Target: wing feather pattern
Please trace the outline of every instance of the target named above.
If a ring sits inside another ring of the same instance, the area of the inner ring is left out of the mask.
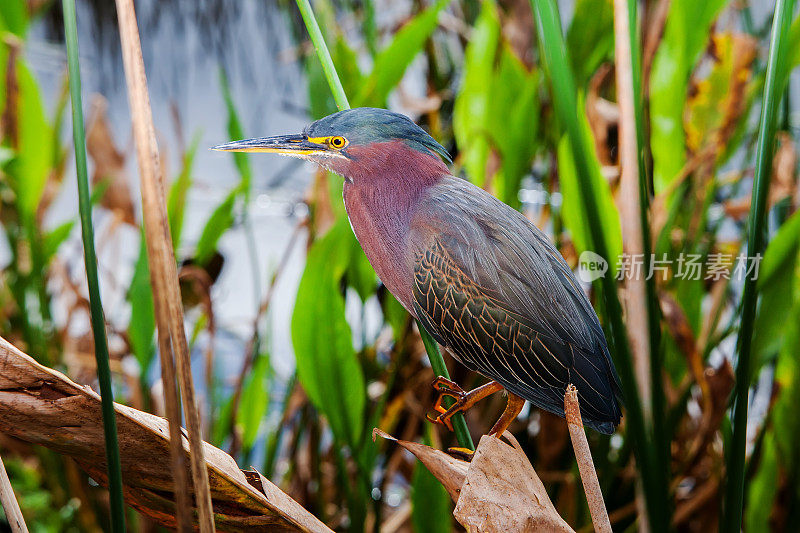
[[[547,237],[523,216],[484,191],[462,180],[451,177],[434,186],[422,201],[411,223],[410,243],[414,259],[413,307],[416,315],[431,334],[469,368],[501,383],[506,389],[548,411],[564,416],[563,399],[567,383],[573,383],[578,390],[584,424],[604,433],[612,433],[621,416],[617,399],[620,395],[617,376],[597,317],[566,263]]]

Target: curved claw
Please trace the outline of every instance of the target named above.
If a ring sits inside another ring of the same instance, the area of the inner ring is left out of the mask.
[[[454,430],[454,428],[450,419],[451,418],[443,418],[446,411],[441,411],[437,410],[440,414],[437,416],[431,416],[430,413],[426,413],[427,420],[431,422],[436,424],[440,424],[446,426],[452,433]]]
[[[464,395],[466,393],[458,384],[442,376],[437,376],[434,380],[431,385],[437,392],[446,393],[452,397]]]
[[[454,431],[451,419],[456,413],[467,410],[478,401],[493,393],[500,391],[503,387],[497,382],[491,382],[466,393],[462,388],[452,381],[446,378],[439,376],[433,381],[432,386],[439,394],[433,408],[440,415],[433,417],[426,413],[426,418],[430,421],[434,423],[445,425],[450,431]],[[445,407],[443,403],[445,398],[451,398],[456,401],[449,407]]]

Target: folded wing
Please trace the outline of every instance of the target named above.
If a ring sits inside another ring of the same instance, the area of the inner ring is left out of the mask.
[[[413,307],[417,316],[431,334],[469,368],[499,382],[510,391],[539,407],[562,416],[564,392],[568,383],[573,383],[578,390],[584,424],[610,434],[620,419],[618,380],[597,317],[562,257],[546,237],[523,216],[482,190],[456,178],[447,178],[431,189],[430,193],[420,204],[419,212],[426,215],[412,219],[410,242],[414,263]]]

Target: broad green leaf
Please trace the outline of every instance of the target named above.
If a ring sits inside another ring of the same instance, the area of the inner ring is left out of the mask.
[[[131,316],[128,328],[128,335],[133,352],[139,364],[142,375],[145,376],[155,354],[154,342],[155,324],[153,301],[153,295],[151,287],[149,267],[144,234],[142,234],[139,255],[137,259],[127,295],[127,299],[131,307]]]
[[[29,18],[25,0],[3,0],[0,4],[0,35],[6,31],[8,31],[19,37],[24,37],[28,26]]]
[[[45,263],[49,263],[50,259],[57,253],[58,249],[69,236],[75,224],[75,220],[70,220],[58,226],[49,232],[44,236],[43,249],[43,260]]]
[[[500,24],[497,9],[492,2],[484,2],[481,12],[472,31],[470,42],[465,51],[463,83],[454,104],[453,117],[454,136],[461,152],[460,159],[470,180],[478,186],[484,186],[486,166],[490,150],[488,131],[491,109],[488,81],[493,78],[495,60],[500,39]]]
[[[324,117],[337,111],[337,107],[320,63],[315,57],[311,57],[305,62],[306,70],[306,77],[308,88],[309,112],[312,119],[316,120]]]
[[[353,250],[351,232],[347,218],[341,217],[325,236],[317,240],[309,250],[306,266],[299,286],[292,318],[292,339],[295,352],[298,378],[314,404],[327,418],[337,439],[356,449],[361,439],[366,397],[365,380],[352,343],[351,330],[345,318],[345,301],[338,286],[348,267]]]
[[[222,201],[212,213],[206,223],[202,231],[196,248],[195,257],[197,264],[204,265],[208,262],[217,250],[217,246],[220,238],[232,225],[234,220],[234,207],[239,191],[237,187]]]
[[[573,17],[566,35],[566,42],[575,76],[576,86],[581,90],[585,87],[591,77],[600,65],[607,60],[613,61],[614,43],[613,12],[613,0],[578,0],[575,4]]]
[[[221,67],[219,76],[223,97],[228,115],[227,130],[230,139],[241,139],[245,138],[241,122],[239,119],[231,93],[227,77],[223,69]],[[240,175],[240,183],[239,188],[244,194],[246,200],[249,199],[250,191],[252,180],[252,173],[246,153],[238,152],[231,152]]]
[[[480,186],[486,186],[488,179],[486,171],[491,151],[495,151],[500,159],[500,165],[492,179],[496,196],[513,207],[519,206],[518,193],[520,181],[528,170],[537,147],[539,77],[537,72],[529,72],[506,43],[501,41],[500,22],[496,5],[485,1],[466,52],[463,85],[455,101],[453,122],[455,137],[460,149],[460,159],[470,180]]]
[[[800,15],[793,22],[790,29],[786,49],[788,52],[787,57],[780,64],[781,71],[778,75],[777,82],[781,88],[786,82],[786,78],[792,70],[800,64]]]
[[[244,386],[241,397],[237,417],[237,424],[241,427],[243,448],[246,450],[251,448],[255,442],[261,422],[266,414],[269,403],[269,386],[270,360],[266,354],[262,354],[256,360]]]
[[[499,64],[493,80],[491,93],[487,95],[491,106],[488,123],[490,135],[493,145],[499,148],[502,167],[495,178],[497,195],[503,201],[513,207],[519,207],[518,193],[522,179],[529,170],[537,148],[537,133],[539,122],[539,102],[538,98],[539,78],[536,72],[530,73],[509,47],[503,45]]]
[[[364,77],[358,65],[358,59],[355,50],[350,47],[344,38],[340,35],[336,40],[332,53],[332,58],[341,82],[346,94],[351,95],[357,94],[364,82]]]
[[[745,522],[748,531],[769,530],[771,516],[775,505],[782,500],[784,505],[795,505],[800,498],[796,482],[800,460],[797,451],[797,443],[800,436],[800,420],[797,416],[797,406],[800,402],[800,356],[797,349],[800,344],[800,265],[797,261],[797,239],[794,240],[794,249],[789,255],[794,256],[789,292],[783,297],[792,302],[791,308],[786,314],[772,317],[784,325],[784,339],[775,368],[775,390],[777,396],[770,411],[756,473],[748,487],[748,503],[745,515]],[[782,276],[786,261],[786,245],[795,227],[780,236],[782,240],[770,260],[774,257],[780,264],[767,264],[767,256],[764,261],[768,279]],[[778,501],[778,488],[784,483],[791,490]],[[761,312],[769,302],[762,301]]]
[[[671,4],[662,40],[653,61],[650,83],[651,145],[653,157],[655,194],[662,192],[678,175],[686,162],[686,151],[683,127],[683,117],[690,76],[701,53],[707,45],[710,25],[727,1],[723,0],[698,1],[694,0],[674,0]]]
[[[364,106],[383,107],[391,90],[395,88],[402,78],[406,70],[416,56],[422,51],[425,41],[429,38],[436,26],[439,12],[448,4],[450,0],[437,0],[436,3],[419,14],[396,33],[391,43],[376,56],[373,69],[362,85],[361,89],[354,100],[357,106]]]
[[[405,329],[409,315],[405,308],[402,305],[387,289],[385,292],[385,299],[383,303],[383,309],[384,319],[392,328],[394,336],[395,342],[399,342],[402,337],[405,333]]]
[[[786,221],[768,245],[759,269],[758,283],[761,300],[755,322],[752,350],[753,355],[752,378],[756,377],[763,364],[776,355],[783,347],[788,326],[788,319],[796,298],[800,298],[797,294],[793,294],[794,278],[800,246],[800,211]]]
[[[704,279],[681,279],[676,281],[676,298],[685,314],[689,324],[696,336],[700,333],[701,324],[704,318],[702,311],[702,303],[706,294],[705,289]]]
[[[29,70],[19,57],[16,62],[15,73],[17,79],[18,89],[16,105],[16,120],[18,135],[18,145],[16,157],[6,166],[16,195],[19,208],[27,216],[33,216],[43,193],[52,160],[52,132],[45,115],[37,84]]]
[[[182,235],[182,231],[185,215],[185,208],[188,191],[192,183],[192,167],[200,137],[198,133],[194,138],[191,145],[188,150],[184,155],[183,164],[181,171],[170,187],[168,198],[168,216],[173,247],[177,250],[179,246]]]
[[[375,293],[378,279],[375,272],[357,240],[351,231],[352,238],[351,243],[352,249],[350,261],[347,272],[347,279],[348,285],[354,288],[363,302],[364,302]]]
[[[559,182],[563,200],[562,207],[562,215],[565,227],[570,231],[576,250],[580,253],[587,250],[594,251],[591,247],[591,236],[587,228],[582,206],[581,195],[587,193],[581,187],[577,176],[571,144],[566,134],[558,144],[558,154]],[[590,175],[593,191],[597,194],[596,201],[609,256],[609,272],[605,275],[615,275],[616,261],[622,254],[622,241],[619,214],[614,202],[609,185],[602,175],[599,161],[595,152],[590,130],[584,114],[578,115],[582,126],[581,131],[588,141],[584,144],[590,148]]]
[[[770,516],[773,510],[773,505],[779,484],[777,451],[773,432],[769,431],[764,437],[761,454],[758,463],[758,469],[755,475],[747,487],[748,494],[744,520],[745,526],[744,531],[770,531]]]
[[[793,295],[794,304],[791,311],[785,318],[786,328],[784,341],[775,368],[775,380],[779,396],[772,409],[773,424],[780,461],[784,470],[796,473],[800,460],[797,451],[797,440],[800,436],[800,419],[797,415],[797,407],[800,403],[800,354],[798,350],[800,343],[800,266],[796,263],[793,275]]]

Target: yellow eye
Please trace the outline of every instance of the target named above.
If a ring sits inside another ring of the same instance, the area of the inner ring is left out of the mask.
[[[333,148],[340,149],[346,146],[347,142],[348,141],[344,138],[340,136],[335,136],[337,137],[332,137],[329,141],[329,143]]]

